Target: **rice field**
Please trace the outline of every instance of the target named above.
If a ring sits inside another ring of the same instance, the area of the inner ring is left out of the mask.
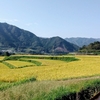
[[[0,70],[10,69],[7,67],[7,66],[2,63],[0,63]]]
[[[94,76],[100,75],[100,56],[77,56],[75,57],[79,59],[78,61],[68,62],[56,60],[38,59],[34,59],[32,60],[38,61],[42,63],[41,66],[36,66],[32,65],[35,67],[30,66],[28,67],[15,69],[11,69],[4,65],[5,64],[0,63],[0,81],[4,81],[11,82],[20,80],[26,78],[35,77],[37,81],[38,79],[39,81],[46,80],[63,80],[73,78],[85,77]],[[32,63],[26,62],[17,61],[9,60],[11,61],[6,61],[11,64],[12,64],[17,67],[22,66],[29,65]]]
[[[61,59],[59,60],[58,58],[54,60],[54,57],[53,60],[51,55],[50,58],[52,59],[45,58],[38,55],[38,58],[31,56],[26,57],[22,56],[23,57],[18,56],[18,58],[13,56],[12,58],[6,59],[0,61],[0,100],[45,100],[54,100],[62,98],[65,96],[68,96],[69,98],[74,94],[78,93],[78,94],[80,98],[80,96],[79,94],[82,93],[82,97],[86,98],[87,94],[91,96],[88,100],[95,94],[100,90],[100,84],[99,86],[100,80],[100,65],[99,60],[100,62],[100,56],[75,56],[78,60],[70,60],[71,58],[67,59],[69,60]],[[85,95],[84,93],[80,91],[84,91],[86,90]],[[65,56],[59,56],[62,57],[67,57]],[[20,67],[23,66],[25,67]],[[94,87],[94,91],[93,89]],[[88,90],[88,94],[87,92]],[[91,94],[90,92],[91,90]]]
[[[33,65],[34,67],[35,64],[28,62],[18,61],[8,60],[10,61],[5,61],[8,63],[18,68],[18,67],[25,66],[32,66]]]
[[[0,56],[0,60],[3,60],[4,58],[4,56]]]

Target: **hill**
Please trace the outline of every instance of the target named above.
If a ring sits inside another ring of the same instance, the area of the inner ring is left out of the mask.
[[[70,43],[59,37],[45,38],[41,38],[37,36],[33,33],[19,28],[15,26],[7,24],[8,23],[0,23],[0,49],[2,50],[6,50],[10,49],[10,50],[12,49],[17,52],[32,53],[66,53],[76,51],[78,48],[78,46],[76,46]]]
[[[58,37],[54,37],[46,39],[42,39],[42,41],[44,41],[43,45],[44,43],[44,48],[49,52],[57,53],[66,52],[72,52],[76,51],[79,47],[68,42],[60,37],[56,36]]]
[[[94,38],[86,38],[79,37],[75,38],[66,38],[64,39],[71,43],[73,43],[79,46],[80,47],[81,47],[85,45],[90,45],[88,44],[92,43],[96,41],[100,41],[99,37],[98,39]]]
[[[100,42],[98,40],[97,42],[91,43],[90,44],[86,46],[84,44],[84,46],[80,48],[79,52],[83,53],[92,54],[100,54]]]

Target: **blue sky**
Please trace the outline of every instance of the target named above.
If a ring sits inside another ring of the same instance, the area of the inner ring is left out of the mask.
[[[88,37],[100,38],[100,0],[0,0],[0,22],[6,22],[13,25],[18,26],[18,27],[29,31],[34,33],[35,34],[40,37],[48,37],[59,36],[63,38],[70,37]]]

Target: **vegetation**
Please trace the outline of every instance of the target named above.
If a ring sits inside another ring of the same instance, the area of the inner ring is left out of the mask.
[[[27,59],[25,55],[24,58],[20,56],[12,56],[5,59],[7,60],[2,63],[6,62],[8,64],[5,64],[11,68],[15,68],[12,70],[9,69],[5,70],[6,75],[5,73],[5,76],[4,73],[3,69],[1,70],[0,71],[0,76],[1,74],[0,80],[10,81],[8,80],[12,79],[10,80],[15,81],[25,77],[29,77],[32,76],[36,78],[38,80],[62,80],[72,78],[82,77],[91,76],[99,75],[100,73],[98,69],[99,69],[99,61],[100,57],[94,56],[85,56],[87,57],[82,56],[78,56],[77,55],[77,59],[80,59],[81,60],[77,60],[76,59],[76,58],[75,57],[53,57],[55,58],[51,57],[44,57],[40,56],[42,57],[36,56],[38,57],[34,56],[36,57],[31,56],[27,56]],[[24,62],[24,63],[23,67],[24,66],[29,64],[29,67],[24,67],[26,68],[19,69],[21,65],[22,67],[23,61],[18,61],[18,60],[22,60],[29,61],[29,62]],[[31,66],[30,66],[30,61],[35,61],[35,65],[33,63],[33,67]],[[16,63],[12,62],[16,59],[17,59],[17,61],[14,62],[19,62],[18,65],[15,65],[18,63]],[[38,66],[40,66],[38,69],[37,65],[38,63],[39,64],[41,64]],[[13,59],[13,58],[15,57],[15,59],[14,60],[10,60]],[[12,67],[8,65],[13,65],[13,67]],[[16,67],[17,66],[18,66],[17,69],[16,71]],[[60,60],[58,60],[58,58],[60,59],[62,59]],[[65,61],[67,58],[67,62]],[[76,60],[74,61],[73,61],[70,60]],[[64,61],[62,61],[63,58]],[[57,60],[54,59],[56,58]],[[95,65],[95,70],[94,68]],[[9,78],[8,76],[9,73]],[[75,58],[75,59],[74,59],[72,58]],[[71,61],[70,63],[69,61]],[[37,63],[37,64],[36,64],[36,61]],[[12,64],[13,63],[15,64]]]
[[[4,56],[0,56],[0,60],[1,62],[4,58]]]
[[[23,56],[17,55],[12,56],[6,57],[5,58],[1,57],[0,68],[0,98],[2,98],[2,100],[5,100],[7,98],[6,100],[65,100],[65,99],[70,100],[76,100],[74,99],[80,97],[80,99],[78,100],[88,100],[99,91],[100,91],[100,82],[99,78],[100,72],[98,69],[99,69],[99,64],[100,56],[75,56],[47,56],[33,55],[35,56],[29,55],[25,56],[24,54]],[[26,65],[28,67],[20,67]],[[13,69],[11,66],[11,65],[13,65]]]
[[[41,66],[42,63],[38,61],[36,61],[32,59],[33,60],[29,59],[31,60],[26,59],[22,59],[24,58],[18,60],[28,62],[34,63],[36,66]]]
[[[3,91],[14,86],[16,86],[29,82],[35,81],[37,80],[33,77],[29,77],[31,78],[25,78],[25,79],[14,82],[12,81],[7,82],[3,81],[0,82],[0,91]]]
[[[96,79],[91,79],[93,80],[79,80],[77,81],[73,80],[68,82],[66,81],[43,81],[37,82],[39,81],[33,82],[27,82],[23,84],[19,85],[18,84],[11,88],[12,87],[10,87],[4,91],[0,91],[0,98],[2,98],[2,100],[31,100],[78,100],[75,98],[79,98],[79,100],[90,100],[90,99],[96,93],[100,91],[100,80]]]
[[[97,42],[91,43],[87,46],[84,45],[82,48],[81,47],[79,52],[86,54],[97,54],[95,55],[100,54],[100,42],[98,40]]]
[[[12,69],[17,68],[15,66],[7,62],[3,61],[3,65],[4,64],[10,68]]]
[[[33,63],[20,61],[19,61],[10,60],[6,61],[6,63],[11,65],[15,67],[13,68],[21,68],[30,66],[34,66],[36,64]]]
[[[23,58],[28,58],[28,59],[50,59],[50,60],[61,60],[61,61],[67,61],[67,62],[70,62],[70,61],[77,61],[78,59],[72,56],[71,57],[66,57],[66,56],[10,56],[10,57],[5,57],[5,59],[4,60],[25,60],[25,59],[23,59]],[[30,60],[29,62],[31,62]],[[21,59],[22,58],[22,59]]]

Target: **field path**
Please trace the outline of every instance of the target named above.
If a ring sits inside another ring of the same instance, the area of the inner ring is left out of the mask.
[[[76,78],[63,80],[58,81],[62,83],[64,82],[65,84],[65,82],[68,83],[78,82],[88,80],[96,79],[100,79],[100,76],[90,76],[92,77],[88,77]]]

